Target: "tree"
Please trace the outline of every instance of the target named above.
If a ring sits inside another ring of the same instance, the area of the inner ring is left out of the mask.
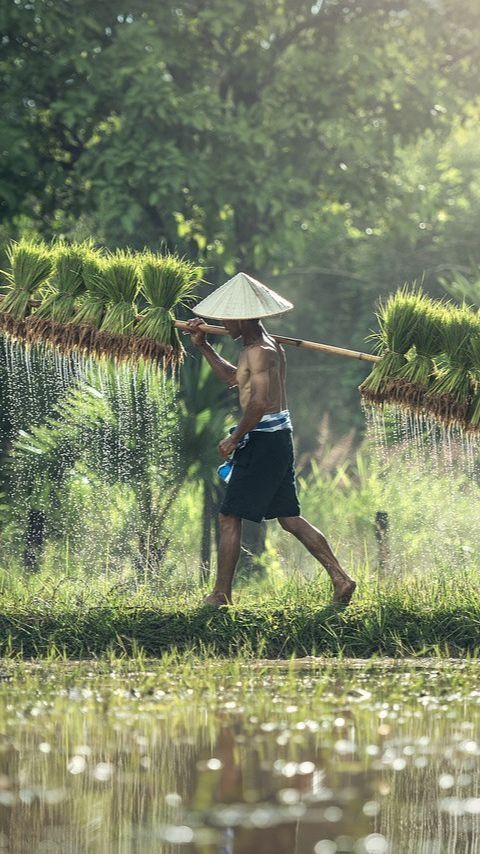
[[[2,69],[8,104],[4,120],[13,160],[6,163],[4,214],[33,213],[44,231],[56,230],[52,214],[62,212],[61,228],[89,209],[111,242],[178,242],[202,252],[224,271],[243,264],[254,270],[275,269],[303,243],[302,223],[334,204],[349,202],[357,219],[377,205],[385,190],[384,171],[392,166],[397,143],[410,143],[428,128],[449,125],[443,113],[433,110],[432,94],[437,92],[451,109],[476,92],[474,80],[480,49],[475,35],[480,13],[474,1],[459,7],[453,0],[374,0],[364,5],[264,0],[216,0],[158,4],[145,0],[121,15],[112,3],[61,2],[51,7],[39,2],[11,5],[3,14],[5,57]]]

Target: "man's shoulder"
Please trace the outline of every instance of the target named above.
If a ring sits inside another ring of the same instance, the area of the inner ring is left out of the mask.
[[[276,354],[276,349],[267,342],[259,342],[244,348],[245,360],[250,366],[254,365],[263,366],[269,366],[275,358]]]

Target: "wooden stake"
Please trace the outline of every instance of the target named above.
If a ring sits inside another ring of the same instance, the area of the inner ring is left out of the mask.
[[[317,342],[293,338],[277,335],[271,335],[277,342],[291,346],[352,358],[362,361],[373,363],[377,363],[381,358],[375,355],[337,347]],[[203,324],[197,328],[203,332],[222,336],[229,335],[228,331],[224,327],[207,324]],[[188,331],[188,322],[176,320],[175,323],[176,328],[184,331]]]

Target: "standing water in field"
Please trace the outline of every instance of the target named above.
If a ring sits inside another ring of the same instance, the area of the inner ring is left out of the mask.
[[[389,404],[378,406],[364,405],[367,424],[367,439],[374,454],[382,489],[382,511],[388,514],[391,560],[391,571],[430,570],[437,568],[462,570],[472,558],[480,540],[480,441],[477,434],[467,432],[454,424],[444,427],[427,415]]]
[[[158,367],[143,362],[132,365],[97,360],[77,353],[65,355],[43,344],[26,347],[6,337],[0,339],[0,382],[4,420],[1,426],[6,457],[6,481],[1,489],[9,494],[9,510],[4,521],[4,543],[14,558],[35,569],[46,558],[67,563],[73,552],[77,563],[93,574],[128,566],[140,568],[146,573],[161,562],[168,537],[168,510],[176,489],[177,448],[175,381]]]
[[[477,854],[480,847],[480,713],[477,664],[450,661],[358,662],[311,661],[274,665],[266,663],[151,661],[138,672],[133,661],[36,665],[5,664],[0,689],[0,849],[25,854],[35,852],[101,854],[333,854]]]

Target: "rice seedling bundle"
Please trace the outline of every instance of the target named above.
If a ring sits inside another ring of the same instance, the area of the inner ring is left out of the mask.
[[[92,239],[80,244],[47,244],[23,240],[18,243],[12,241],[7,250],[11,271],[5,271],[7,295],[0,294],[0,330],[26,343],[45,342],[65,352],[76,350],[118,360],[143,360],[160,362],[163,366],[182,357],[183,351],[175,325],[174,308],[186,304],[202,274],[201,268],[174,254],[166,253],[158,255],[148,250],[139,253],[120,249],[107,253],[95,248]]]
[[[378,314],[379,332],[374,335],[381,358],[360,388],[363,399],[374,404],[392,403],[429,415],[442,424],[454,424],[466,430],[480,429],[480,314],[466,305],[460,307],[444,301],[430,299],[420,290],[403,288],[380,306]]]
[[[377,315],[379,323],[379,331],[369,336],[375,343],[375,347],[381,358],[365,381],[360,387],[361,394],[365,399],[373,402],[380,403],[392,397],[399,377],[407,362],[407,355],[415,343],[415,330],[421,319],[421,295],[415,291],[411,291],[405,286],[380,305]]]
[[[467,416],[467,420],[472,429],[480,429],[480,316],[477,312],[478,333],[472,336],[469,343],[471,356],[472,369],[471,373],[472,391],[469,409]]]
[[[168,253],[162,257],[157,256],[150,252],[145,252],[141,258],[140,267],[141,282],[140,289],[146,303],[135,328],[135,335],[139,336],[134,344],[135,352],[148,360],[156,356],[161,349],[176,352],[182,356],[183,350],[177,330],[174,325],[175,320],[174,309],[187,305],[194,296],[195,288],[202,274],[201,268],[175,254]]]
[[[429,411],[443,421],[466,424],[468,411],[473,390],[472,375],[474,368],[473,355],[480,332],[477,315],[465,305],[460,308],[450,305],[444,310],[440,330],[440,342],[441,354],[436,363],[436,377],[427,395],[427,406]]]
[[[10,267],[8,271],[1,271],[5,277],[7,292],[0,305],[0,331],[4,331],[12,337],[24,340],[25,336],[24,320],[29,313],[32,298],[36,293],[48,280],[52,272],[53,260],[50,251],[46,243],[25,239],[18,241],[11,241],[7,248],[6,252]]]
[[[102,267],[102,275],[96,280],[97,292],[103,295],[105,302],[105,312],[99,331],[95,336],[94,351],[101,356],[109,356],[120,360],[129,359],[132,355],[132,346],[131,337],[136,318],[137,310],[135,302],[139,287],[139,267],[138,256],[130,250],[118,249],[108,254]]]
[[[99,291],[104,293],[106,301],[106,311],[101,327],[103,331],[115,334],[124,334],[130,331],[134,325],[136,314],[135,301],[139,286],[138,258],[130,250],[117,250],[107,257],[102,271],[102,275],[98,282]]]
[[[106,263],[104,255],[99,251],[91,247],[84,254],[82,273],[84,288],[77,301],[76,311],[71,322],[71,336],[68,343],[70,347],[77,346],[80,350],[93,351],[97,332],[101,326],[105,313],[107,300],[102,283]]]
[[[412,333],[412,346],[406,355],[406,363],[398,372],[398,380],[396,384],[395,395],[398,402],[403,403],[412,408],[422,409],[425,404],[425,396],[428,391],[433,379],[435,371],[435,360],[441,353],[441,338],[440,329],[441,319],[444,313],[441,303],[430,299],[419,291],[416,309],[416,320]]]
[[[175,311],[188,304],[202,275],[200,267],[172,253],[157,254],[148,250],[138,253],[119,249],[105,254],[88,241],[81,244],[61,244],[48,247],[44,242],[12,241],[7,250],[11,270],[5,272],[7,292],[0,302],[0,331],[25,342],[43,341],[67,351],[76,349],[112,360],[145,361],[165,365],[181,360],[183,351],[176,326],[186,325],[175,319]],[[378,405],[388,402],[429,414],[442,423],[457,424],[465,429],[480,430],[480,314],[471,308],[431,299],[415,286],[405,286],[381,304],[378,311],[379,331],[373,335],[378,357],[314,342],[277,337],[280,342],[376,362],[372,372],[359,388],[364,399]],[[206,326],[207,331],[227,333],[219,327]]]
[[[65,345],[68,332],[64,327],[71,319],[73,315],[77,296],[84,288],[82,272],[84,253],[84,246],[77,244],[60,243],[53,247],[52,251],[53,265],[52,275],[40,294],[42,298],[40,304],[26,320],[26,329],[27,341],[47,341],[61,348]]]

